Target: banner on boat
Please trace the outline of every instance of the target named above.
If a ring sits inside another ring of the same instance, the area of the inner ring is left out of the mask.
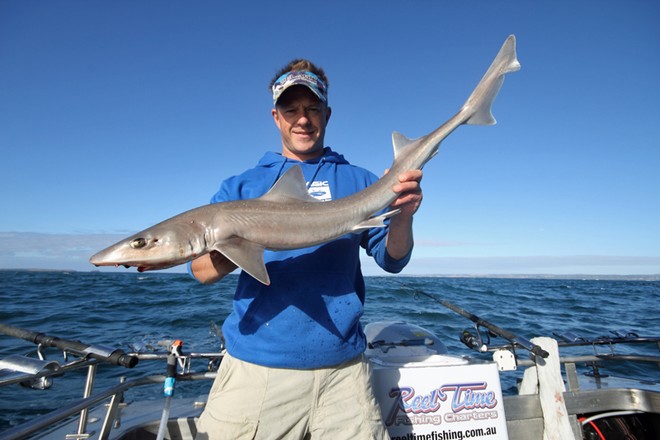
[[[494,363],[473,363],[461,358],[439,355],[432,355],[416,362],[404,361],[396,362],[371,356],[374,390],[380,405],[384,422],[392,439],[418,440],[423,439],[435,440],[460,439],[508,439],[501,389],[497,367]]]

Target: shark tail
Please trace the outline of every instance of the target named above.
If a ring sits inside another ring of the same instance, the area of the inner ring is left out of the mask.
[[[492,105],[503,83],[505,74],[519,70],[521,66],[517,59],[516,52],[516,40],[514,35],[510,35],[506,40],[489,68],[477,86],[464,105],[462,111],[467,116],[463,123],[470,125],[494,125],[496,121],[492,113]]]

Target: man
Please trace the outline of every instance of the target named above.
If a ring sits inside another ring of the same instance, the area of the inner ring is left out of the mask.
[[[374,228],[360,234],[351,234],[318,246],[290,251],[266,252],[264,259],[272,283],[266,287],[242,271],[233,301],[233,311],[222,326],[228,355],[224,358],[198,425],[199,439],[384,439],[389,438],[380,419],[380,412],[369,383],[369,367],[363,355],[366,343],[360,322],[365,298],[365,287],[360,268],[359,251],[362,246],[386,272],[399,272],[408,262],[413,246],[412,219],[421,202],[421,171],[415,170],[401,175],[393,189],[399,196],[390,207],[402,211],[391,219],[388,228]],[[311,194],[323,201],[345,197],[365,188],[378,179],[372,173],[348,163],[343,157],[324,145],[325,130],[331,115],[327,92],[328,82],[323,70],[306,60],[294,60],[278,73],[271,83],[274,106],[272,117],[281,134],[282,153],[267,152],[257,166],[225,181],[210,202],[255,198],[263,195],[287,169],[295,165],[301,166]],[[216,282],[237,267],[216,251],[192,261],[189,271],[202,283]]]

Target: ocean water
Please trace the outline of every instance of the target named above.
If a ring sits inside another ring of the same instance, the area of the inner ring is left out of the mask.
[[[178,339],[184,340],[184,352],[210,352],[219,350],[219,340],[210,329],[211,321],[220,325],[231,309],[231,299],[237,277],[231,276],[219,283],[209,286],[201,285],[184,274],[115,272],[46,272],[0,271],[0,323],[86,343],[120,348],[128,352],[137,349],[147,350],[159,341]],[[660,336],[660,281],[536,279],[397,277],[367,277],[368,292],[363,324],[383,320],[402,320],[425,327],[438,335],[453,354],[489,357],[468,350],[458,339],[461,329],[473,327],[471,322],[424,295],[414,294],[421,291],[450,302],[488,321],[521,337],[550,336],[555,332],[572,332],[588,338],[609,335],[612,330],[626,329],[644,336]],[[55,379],[53,387],[46,391],[29,389],[16,385],[0,387],[0,432],[35,415],[56,409],[66,402],[81,396],[85,369]],[[134,370],[105,364],[99,367],[95,390],[117,383],[121,376],[136,377],[165,371],[165,361],[143,361]],[[0,335],[0,359],[12,354],[33,353],[35,347],[27,341]],[[178,384],[176,396],[206,394],[211,382]],[[658,367],[636,366],[621,373],[656,381],[660,378]],[[162,399],[162,388],[158,386],[138,391],[126,398]],[[502,383],[505,393],[514,392],[516,376]],[[63,361],[61,352],[49,348],[48,359]],[[657,346],[639,348],[647,354],[658,354]],[[505,344],[503,338],[493,338],[492,345]],[[616,351],[625,354],[627,347]]]

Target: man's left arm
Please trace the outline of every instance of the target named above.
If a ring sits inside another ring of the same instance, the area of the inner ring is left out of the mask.
[[[390,219],[389,228],[386,241],[386,247],[388,255],[392,258],[396,260],[402,259],[408,255],[412,249],[414,243],[413,236],[413,216],[417,211],[421,204],[423,196],[421,188],[421,180],[423,174],[421,170],[412,170],[399,175],[399,183],[395,184],[392,189],[398,196],[390,206],[391,209],[399,209],[402,211]]]

